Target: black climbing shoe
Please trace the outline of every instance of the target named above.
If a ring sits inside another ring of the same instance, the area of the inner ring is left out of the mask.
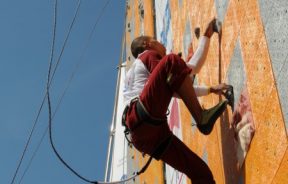
[[[209,109],[205,110],[203,110],[202,115],[202,119],[200,124],[197,124],[199,131],[205,135],[209,135],[211,132],[215,123],[218,118],[224,111],[225,110],[228,103],[228,101],[226,100],[224,100],[217,105]]]
[[[230,105],[233,113],[234,111],[234,94],[233,87],[232,85],[228,85],[228,89],[224,92],[222,92],[222,93],[228,101],[228,105]]]

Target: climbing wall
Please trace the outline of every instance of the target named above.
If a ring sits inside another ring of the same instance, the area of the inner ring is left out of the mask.
[[[148,35],[154,37],[154,13],[153,15],[154,10],[153,6],[154,2],[151,0],[127,0],[126,3],[126,29],[125,41],[126,53],[126,72],[128,71],[130,66],[134,59],[130,51],[130,45],[134,38],[141,35]],[[160,184],[164,183],[164,179],[163,168],[164,166],[162,162],[160,161],[153,160],[146,172],[138,177],[134,181],[130,181],[127,183],[156,184]],[[139,171],[144,165],[147,161],[149,157],[148,155],[144,156],[133,147],[129,147],[127,155],[127,175],[130,176],[135,172]]]
[[[200,34],[203,35],[203,31],[208,23],[213,17],[217,17],[223,23],[222,38],[219,38],[217,34],[213,34],[206,63],[197,77],[197,84],[213,85],[223,82],[234,85],[235,105],[235,111],[244,111],[238,108],[245,106],[249,113],[249,119],[256,130],[243,164],[239,161],[235,139],[235,132],[231,126],[234,117],[230,107],[218,121],[212,133],[208,136],[201,135],[197,129],[191,125],[194,121],[183,103],[180,103],[180,109],[183,141],[203,159],[211,168],[217,183],[249,183],[288,183],[288,151],[287,147],[288,111],[287,103],[288,91],[287,87],[288,51],[288,33],[287,29],[288,23],[288,0],[271,1],[267,0],[201,0],[179,0],[161,1],[155,0],[155,7],[166,7],[166,14],[169,10],[170,21],[164,20],[168,18],[162,13],[162,22],[171,22],[171,28],[170,38],[162,38],[165,26],[157,30],[158,40],[167,40],[172,39],[172,46],[168,47],[175,53],[182,52],[185,59],[188,46],[191,41],[195,50],[198,46],[198,40],[195,34],[195,29],[200,27]],[[220,100],[217,95],[210,95],[199,99],[205,108],[209,108]],[[161,21],[157,16],[156,20]]]
[[[211,134],[207,136],[200,134],[196,127],[191,124],[196,124],[181,100],[173,100],[170,107],[172,114],[169,118],[170,128],[176,127],[177,131],[172,130],[196,153],[209,165],[217,183],[222,184],[261,184],[284,184],[288,183],[288,144],[287,140],[288,122],[288,81],[288,4],[287,0],[175,0],[127,0],[125,47],[126,72],[134,59],[130,52],[130,46],[132,39],[140,35],[147,35],[154,36],[166,46],[168,52],[181,53],[186,59],[188,46],[191,42],[195,51],[199,40],[195,33],[195,28],[200,28],[200,35],[202,35],[207,24],[213,17],[217,17],[222,23],[222,38],[215,34],[211,38],[209,53],[205,64],[195,81],[198,85],[215,85],[223,82],[233,85],[235,99],[234,104],[235,112],[239,112],[241,118],[248,116],[247,121],[253,125],[255,132],[249,148],[247,154],[239,161],[237,143],[235,139],[235,132],[231,124],[235,117],[230,106],[218,121]],[[154,160],[145,173],[135,180],[127,183],[168,184],[172,183],[187,184],[191,183],[186,177],[176,172],[161,162]],[[148,159],[132,148],[128,148],[127,165],[127,176],[131,175],[135,171],[139,170]],[[213,106],[223,98],[212,94],[208,96],[199,98],[202,105],[206,108]],[[180,125],[175,122],[179,119]]]

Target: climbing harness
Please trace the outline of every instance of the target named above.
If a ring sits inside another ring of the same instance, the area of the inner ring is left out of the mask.
[[[128,137],[129,134],[136,129],[143,123],[146,123],[151,124],[157,126],[166,123],[166,119],[158,119],[154,117],[151,117],[151,116],[147,111],[137,96],[136,98],[132,99],[129,105],[126,106],[123,112],[122,119],[122,124],[125,128],[124,133],[129,146],[132,147],[132,141]],[[138,173],[140,174],[144,172],[148,167],[153,157],[157,160],[159,160],[161,156],[171,141],[172,139],[172,135],[163,140],[155,149],[152,153],[149,159],[143,168]],[[133,103],[135,103],[137,116],[139,119],[137,123],[132,127],[129,128],[127,125],[126,116],[129,109]],[[145,153],[142,154],[145,155]]]

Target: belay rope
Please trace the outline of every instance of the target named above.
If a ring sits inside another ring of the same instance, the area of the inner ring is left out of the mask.
[[[57,157],[62,163],[67,168],[80,179],[86,182],[94,184],[112,184],[123,183],[131,180],[135,178],[144,172],[148,167],[152,160],[151,156],[146,163],[142,168],[142,169],[137,172],[134,172],[132,176],[126,179],[119,181],[106,182],[98,181],[94,181],[87,179],[82,176],[77,172],[70,166],[68,164],[61,156],[58,152],[54,144],[52,136],[52,110],[50,96],[50,91],[49,93],[51,82],[51,76],[52,62],[54,53],[54,49],[56,28],[56,22],[57,4],[57,0],[55,0],[54,11],[54,25],[51,50],[49,65],[47,81],[46,90],[47,100],[48,106],[48,110],[49,116],[48,114],[49,132],[49,137],[50,143],[54,153],[55,153]],[[81,4],[81,0],[79,0],[78,3],[77,11],[76,11],[75,15],[76,17],[80,4]],[[108,0],[105,6],[105,8],[109,1],[110,0]],[[75,16],[73,22],[72,25],[74,22],[75,18]],[[56,69],[55,69],[53,74],[54,74]]]
[[[108,182],[93,181],[87,179],[82,176],[68,165],[61,156],[58,152],[54,144],[52,137],[52,111],[50,98],[49,89],[49,83],[47,83],[47,99],[48,103],[49,119],[49,139],[54,152],[58,158],[71,172],[84,181],[95,184],[114,184],[126,182],[131,180],[135,178],[141,174],[145,172],[151,162],[153,157],[151,155],[150,157],[146,163],[142,168],[142,169],[137,172],[134,172],[132,176],[126,179],[120,181]],[[49,79],[48,80],[49,82]]]

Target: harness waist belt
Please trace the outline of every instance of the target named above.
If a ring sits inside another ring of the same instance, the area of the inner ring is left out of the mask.
[[[142,104],[139,99],[136,98],[131,101],[130,106],[128,104],[124,110],[122,117],[122,125],[125,126],[125,132],[124,130],[125,136],[126,138],[129,143],[133,143],[128,139],[127,135],[132,131],[139,127],[142,123],[145,123],[157,126],[163,123],[166,123],[167,120],[165,119],[157,119],[150,116],[143,105]],[[132,103],[136,103],[136,110],[137,116],[139,119],[135,126],[130,129],[127,127],[126,120],[126,116],[127,112],[131,106]],[[166,149],[167,147],[170,143],[173,137],[171,133],[171,136],[170,136],[166,138],[156,147],[151,156],[156,159],[159,160]]]
[[[143,106],[139,100],[137,100],[136,103],[136,110],[139,120],[140,121],[144,121],[146,123],[154,125],[159,125],[167,121],[165,120],[167,119],[156,119],[152,117],[148,114]]]

